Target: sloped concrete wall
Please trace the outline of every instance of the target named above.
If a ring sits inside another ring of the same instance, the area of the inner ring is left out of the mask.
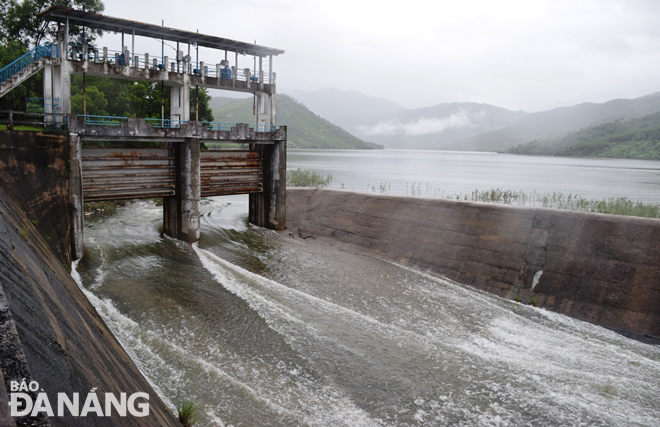
[[[288,227],[309,234],[329,237],[366,248],[388,259],[443,275],[455,281],[511,299],[516,298],[583,320],[598,324],[639,339],[660,340],[660,220],[444,200],[354,193],[340,191],[307,189],[288,189]]]
[[[71,260],[70,247],[68,189],[65,184],[68,177],[69,155],[68,134],[61,132],[54,133],[40,132],[22,132],[0,131],[0,180],[3,184],[2,190],[21,201],[30,222],[47,241],[49,245],[63,262],[68,264]]]
[[[112,417],[51,417],[46,420],[19,419],[17,425],[85,426],[180,426],[151,387],[68,273],[68,228],[66,166],[66,144],[62,136],[27,132],[20,138],[17,132],[8,139],[6,134],[0,134],[0,177],[3,185],[0,189],[0,362],[7,392],[10,381],[37,381],[57,411],[57,393],[81,393],[81,409],[88,392],[94,387],[102,402],[104,393],[126,393],[145,392],[149,394],[150,415],[146,417],[118,416],[114,411]],[[0,392],[0,404],[7,408],[6,395]]]

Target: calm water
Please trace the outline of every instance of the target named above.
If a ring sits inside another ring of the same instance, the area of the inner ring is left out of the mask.
[[[416,188],[421,184],[422,196],[441,197],[459,193],[468,193],[476,189],[485,190],[496,188],[519,191],[546,193],[559,192],[597,199],[613,197],[625,197],[637,201],[660,203],[660,161],[605,159],[589,159],[522,156],[490,153],[396,150],[355,151],[351,150],[288,150],[288,167],[314,170],[324,173],[332,173],[334,178],[332,188],[343,188],[358,191],[380,191],[381,185],[386,186],[389,194],[410,194],[412,185]]]
[[[131,202],[111,216],[87,219],[85,233],[87,252],[73,273],[96,308],[168,405],[191,399],[202,404],[202,426],[645,426],[660,426],[660,347],[639,343],[594,325],[476,291],[444,279],[410,270],[369,256],[348,253],[285,233],[277,233],[246,224],[246,196],[204,199],[201,242],[194,246],[161,236],[162,208],[149,201]],[[345,187],[362,185],[371,175],[404,192],[407,181],[462,182],[470,190],[482,179],[487,188],[501,186],[515,175],[510,162],[520,162],[529,171],[530,158],[479,154],[387,152],[296,152],[290,153],[291,166],[332,172]],[[625,181],[624,175],[637,174],[658,185],[658,163],[594,161],[590,173]],[[584,171],[559,159],[559,165],[536,166],[539,175],[550,176],[552,169]],[[461,162],[481,172],[471,180],[458,170]],[[415,157],[429,162],[424,167],[411,165]],[[489,174],[500,175],[501,184],[486,180]],[[498,166],[486,159],[506,159]],[[385,171],[402,171],[400,177]]]

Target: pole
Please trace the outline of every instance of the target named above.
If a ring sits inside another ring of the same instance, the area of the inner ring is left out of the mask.
[[[86,73],[83,73],[83,114],[86,115],[87,115],[86,103]]]
[[[161,39],[162,45],[162,53],[161,64],[163,65],[163,69],[167,68],[166,67],[166,65],[164,62],[164,38]],[[162,25],[164,28],[164,18],[162,21]]]
[[[196,117],[196,121],[199,121],[199,106],[198,89],[198,85],[196,85],[196,105],[195,109]]]
[[[161,116],[162,126],[165,127],[164,124],[164,104],[165,100],[164,99],[164,81],[161,81]]]
[[[65,37],[64,50],[63,54],[65,58],[66,56],[69,43],[69,17],[67,14],[65,29]]]

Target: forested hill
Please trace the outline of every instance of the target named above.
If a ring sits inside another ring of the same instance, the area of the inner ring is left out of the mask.
[[[635,118],[640,118],[660,111],[660,92],[633,99],[617,99],[600,104],[590,103],[584,103],[568,107],[562,107],[547,111],[528,114],[509,126],[464,139],[449,147],[454,150],[504,151],[533,140],[543,141],[548,140],[554,140],[564,137],[570,132],[576,132],[583,128],[613,122],[617,120],[629,120]]]
[[[598,157],[660,160],[660,111],[643,117],[625,121],[621,120],[585,128],[578,131],[572,132],[561,138],[537,141],[537,140],[512,148],[509,152],[517,154],[585,157]]]
[[[288,126],[288,143],[291,148],[346,149],[373,149],[382,148],[382,146],[362,140],[315,114],[298,101],[286,95],[278,94],[276,98],[276,124]],[[209,103],[216,121],[251,123],[256,122],[253,113],[253,99],[236,99],[213,97]]]

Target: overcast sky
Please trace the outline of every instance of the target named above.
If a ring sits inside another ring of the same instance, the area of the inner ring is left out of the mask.
[[[466,101],[487,103],[515,110],[536,111],[587,101],[602,102],[615,98],[633,98],[660,90],[660,0],[402,0],[398,1],[330,0],[157,0],[105,0],[105,14],[155,24],[164,19],[166,26],[261,44],[286,50],[274,60],[279,92],[295,89],[312,90],[329,88],[358,91],[366,95],[385,98],[410,108],[423,107],[445,102]],[[148,47],[151,53],[160,53],[156,44]],[[220,58],[204,58],[209,63],[218,62]]]

